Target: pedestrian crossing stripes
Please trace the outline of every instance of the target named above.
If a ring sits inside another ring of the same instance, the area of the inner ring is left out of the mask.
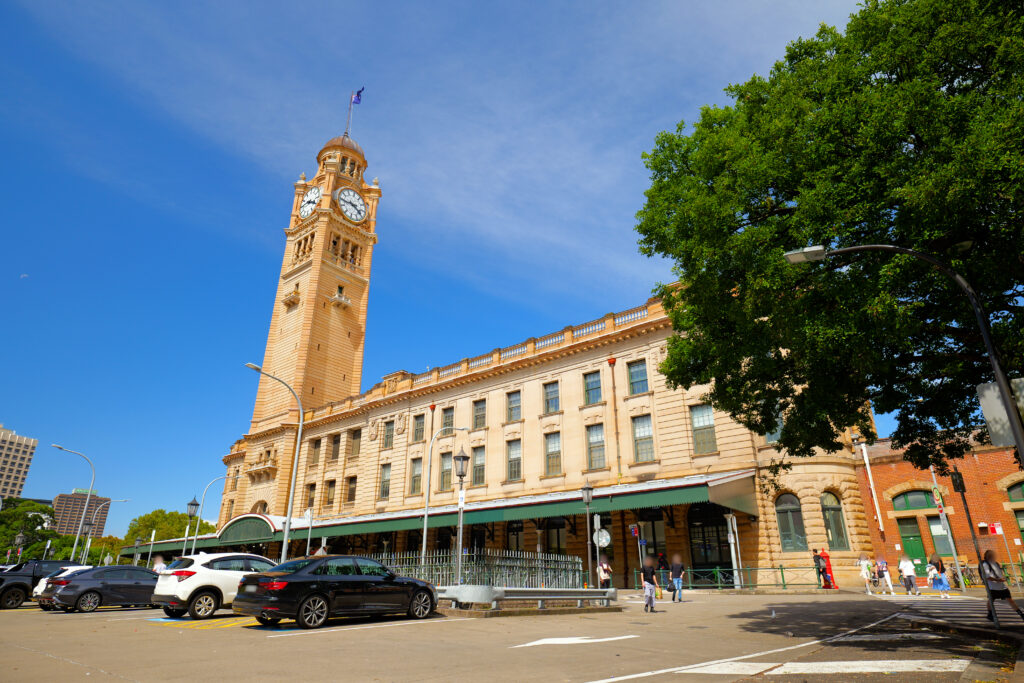
[[[994,623],[987,619],[987,600],[981,597],[953,595],[948,599],[930,595],[912,596],[901,595],[893,596],[878,596],[873,597],[897,604],[901,607],[932,618],[962,625],[992,628]],[[997,600],[995,604],[1001,627],[1024,628],[1024,621],[1005,601]]]

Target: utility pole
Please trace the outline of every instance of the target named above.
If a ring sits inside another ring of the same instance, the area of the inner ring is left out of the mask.
[[[930,471],[932,476],[936,501],[939,510],[940,522],[949,540],[953,556],[955,569],[960,585],[962,592],[965,592],[966,588],[958,557],[955,541],[944,507],[939,490],[937,480],[935,473],[934,466],[930,466]],[[959,480],[962,488],[963,481],[961,476]],[[954,480],[954,490],[958,489]]]
[[[965,494],[966,490],[962,474],[955,468],[951,478],[955,491],[959,492],[970,529],[972,539],[979,565],[982,559],[982,555],[980,549],[975,532],[975,528],[968,505]]]

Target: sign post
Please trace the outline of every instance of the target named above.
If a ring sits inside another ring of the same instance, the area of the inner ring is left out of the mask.
[[[965,594],[966,586],[959,561],[954,539],[947,517],[933,466],[930,469],[933,480],[933,487],[932,491],[936,506],[939,512],[940,522],[950,544],[951,551],[953,555],[954,565],[961,592]],[[953,479],[954,489],[958,487],[955,479]]]

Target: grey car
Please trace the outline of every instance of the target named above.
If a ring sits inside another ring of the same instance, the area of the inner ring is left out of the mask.
[[[43,595],[48,598],[52,597],[54,606],[68,612],[77,610],[83,612],[92,612],[102,605],[135,606],[139,605],[150,606],[152,597],[158,574],[143,567],[131,566],[110,566],[87,569],[69,574],[55,580],[51,578]]]

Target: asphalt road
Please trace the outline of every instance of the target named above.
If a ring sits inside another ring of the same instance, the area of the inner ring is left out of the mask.
[[[711,592],[690,594],[682,604],[662,603],[657,614],[645,614],[635,593],[622,595],[623,613],[474,619],[438,617],[416,622],[392,617],[333,619],[326,628],[309,632],[286,623],[268,628],[224,610],[208,621],[169,620],[159,610],[103,608],[92,614],[43,612],[33,605],[0,612],[0,649],[6,656],[3,681],[123,679],[138,681],[204,680],[233,681],[336,678],[359,681],[537,680],[548,681],[658,680],[733,681],[754,677],[780,681],[958,681],[980,652],[993,652],[984,644],[930,632],[913,632],[895,615],[900,606],[854,594],[764,596],[718,595]]]

